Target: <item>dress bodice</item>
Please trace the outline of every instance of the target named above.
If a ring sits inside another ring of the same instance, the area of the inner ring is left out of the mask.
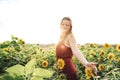
[[[72,58],[73,54],[71,48],[67,47],[63,42],[59,42],[56,47],[56,57],[67,58]]]

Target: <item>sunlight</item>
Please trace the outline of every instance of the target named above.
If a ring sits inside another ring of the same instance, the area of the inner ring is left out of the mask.
[[[53,0],[49,1],[45,0],[43,1],[37,0],[31,1],[33,0],[1,0],[0,3],[0,42],[10,39],[11,34],[12,35],[22,38],[28,43],[38,43],[42,44],[57,43],[57,42],[59,39],[60,29],[59,31],[59,26],[61,19],[65,16],[70,16],[73,22],[73,32],[76,38],[77,42],[78,43],[82,44],[94,42],[92,43],[106,43],[104,42],[113,43],[120,43],[120,39],[118,35],[119,34],[120,34],[118,27],[120,26],[119,22],[120,22],[120,15],[119,9],[120,5],[119,4],[120,2],[118,1],[108,1],[110,0],[103,1],[105,0],[98,1],[94,0],[90,1],[81,1],[77,0],[75,1],[73,0],[69,1],[69,5],[67,0],[63,2],[63,0],[59,1]],[[67,7],[66,5],[67,3]]]

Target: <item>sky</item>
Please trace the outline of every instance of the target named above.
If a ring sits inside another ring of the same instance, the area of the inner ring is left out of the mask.
[[[63,17],[67,16],[71,18],[72,19],[73,29],[73,33],[75,37],[78,44],[94,43],[103,44],[105,43],[116,44],[120,43],[120,36],[119,38],[120,32],[119,28],[120,26],[120,0],[0,0],[0,43],[7,40],[11,40],[11,35],[13,35],[19,38],[21,38],[27,43],[33,43],[44,44],[57,43],[59,39],[60,31],[60,22]]]

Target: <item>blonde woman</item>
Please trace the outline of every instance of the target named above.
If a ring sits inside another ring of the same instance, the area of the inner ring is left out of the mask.
[[[57,45],[56,46],[56,59],[59,60],[57,59],[62,59],[64,61],[65,65],[61,72],[59,73],[62,73],[66,75],[67,80],[78,80],[76,73],[76,69],[74,63],[72,61],[72,56],[75,55],[79,61],[84,65],[82,66],[89,67],[93,70],[93,71],[96,75],[96,69],[97,69],[95,65],[97,63],[89,62],[88,62],[84,56],[80,51],[77,46],[74,36],[72,32],[72,22],[70,18],[68,17],[64,17],[61,21],[60,25],[61,33],[59,41]]]

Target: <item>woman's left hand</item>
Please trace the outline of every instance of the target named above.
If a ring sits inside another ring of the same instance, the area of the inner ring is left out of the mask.
[[[97,69],[96,65],[97,63],[92,62],[88,62],[85,67],[87,68],[91,68],[94,75],[97,75]]]

